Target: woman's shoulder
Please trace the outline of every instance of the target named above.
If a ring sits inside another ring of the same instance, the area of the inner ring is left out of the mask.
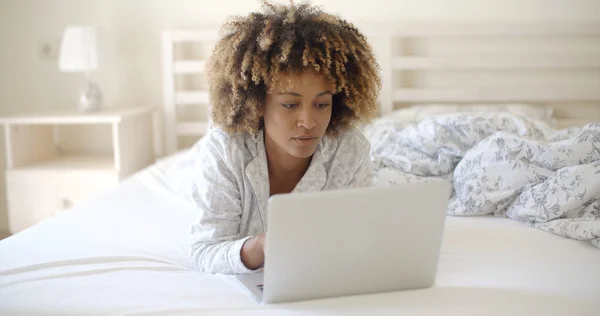
[[[363,185],[368,186],[371,171],[370,162],[370,143],[358,128],[348,128],[339,132],[331,142],[336,146],[331,146],[329,150],[323,150],[324,158],[326,162],[324,165],[326,169],[328,179],[327,184],[327,189],[344,188]]]
[[[349,127],[337,133],[335,142],[336,144],[336,151],[339,153],[344,153],[367,154],[370,150],[370,143],[361,130],[355,127]]]
[[[189,168],[196,170],[199,168],[204,169],[214,169],[220,166],[226,166],[231,170],[231,165],[235,163],[236,159],[234,156],[241,153],[243,154],[244,136],[231,135],[217,128],[211,128],[204,136],[181,154],[173,165],[172,169],[181,170],[186,168],[190,172]]]
[[[240,148],[245,146],[246,137],[243,135],[231,135],[218,128],[211,128],[202,139],[197,142],[193,147],[194,150],[206,153],[208,152],[216,154],[224,158],[233,153],[239,152]]]
[[[230,135],[219,129],[213,128],[208,131],[204,136],[189,148],[179,154],[167,170],[167,182],[173,190],[180,193],[186,197],[191,197],[191,188],[194,188],[194,182],[196,182],[199,175],[207,172],[221,174],[233,173],[235,169],[234,166],[239,162],[239,158],[235,155],[243,154],[244,150],[239,147],[244,145],[244,136]]]
[[[365,159],[369,156],[370,150],[370,142],[358,128],[354,127],[349,127],[338,132],[335,136],[326,138],[327,140],[322,143],[321,152],[323,159],[334,165],[343,164],[347,164],[346,161],[358,161],[357,163]]]

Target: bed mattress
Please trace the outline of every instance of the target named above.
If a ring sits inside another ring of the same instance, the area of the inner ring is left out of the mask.
[[[258,304],[230,276],[203,274],[192,270],[188,252],[190,241],[189,226],[196,216],[194,206],[180,199],[165,187],[163,173],[169,161],[162,161],[140,172],[113,189],[70,210],[0,242],[0,315],[339,315],[397,315],[405,313],[413,315],[600,315],[600,250],[589,243],[565,238],[530,227],[510,219],[491,217],[448,217],[435,286],[429,289],[325,299],[268,306]]]

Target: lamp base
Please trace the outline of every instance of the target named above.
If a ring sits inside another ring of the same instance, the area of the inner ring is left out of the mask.
[[[103,97],[101,92],[97,84],[89,80],[86,80],[86,84],[82,90],[79,98],[78,109],[81,112],[90,112],[97,111],[101,109]]]

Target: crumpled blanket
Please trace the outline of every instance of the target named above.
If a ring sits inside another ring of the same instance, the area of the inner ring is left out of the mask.
[[[453,183],[453,190],[448,207],[448,214],[457,216],[493,215],[506,217],[526,223],[533,227],[569,238],[589,241],[600,248],[600,123],[589,124],[581,128],[554,130],[547,123],[509,114],[499,113],[487,114],[473,113],[430,117],[416,124],[400,128],[390,124],[383,126],[371,126],[367,136],[372,143],[371,153],[375,174],[375,185],[385,185],[443,178]]]

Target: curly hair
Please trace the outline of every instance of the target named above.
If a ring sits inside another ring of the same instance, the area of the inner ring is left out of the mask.
[[[309,70],[325,76],[330,81],[333,95],[332,116],[326,133],[331,135],[356,122],[367,122],[376,115],[381,80],[378,73],[379,69],[370,45],[356,27],[337,16],[326,13],[306,3],[295,5],[292,0],[289,6],[274,4],[263,1],[263,12],[254,12],[247,16],[232,17],[222,27],[219,40],[214,48],[207,74],[209,89],[212,121],[228,133],[247,133],[255,136],[263,125],[259,110],[264,104],[266,95],[281,76],[300,73]]]

